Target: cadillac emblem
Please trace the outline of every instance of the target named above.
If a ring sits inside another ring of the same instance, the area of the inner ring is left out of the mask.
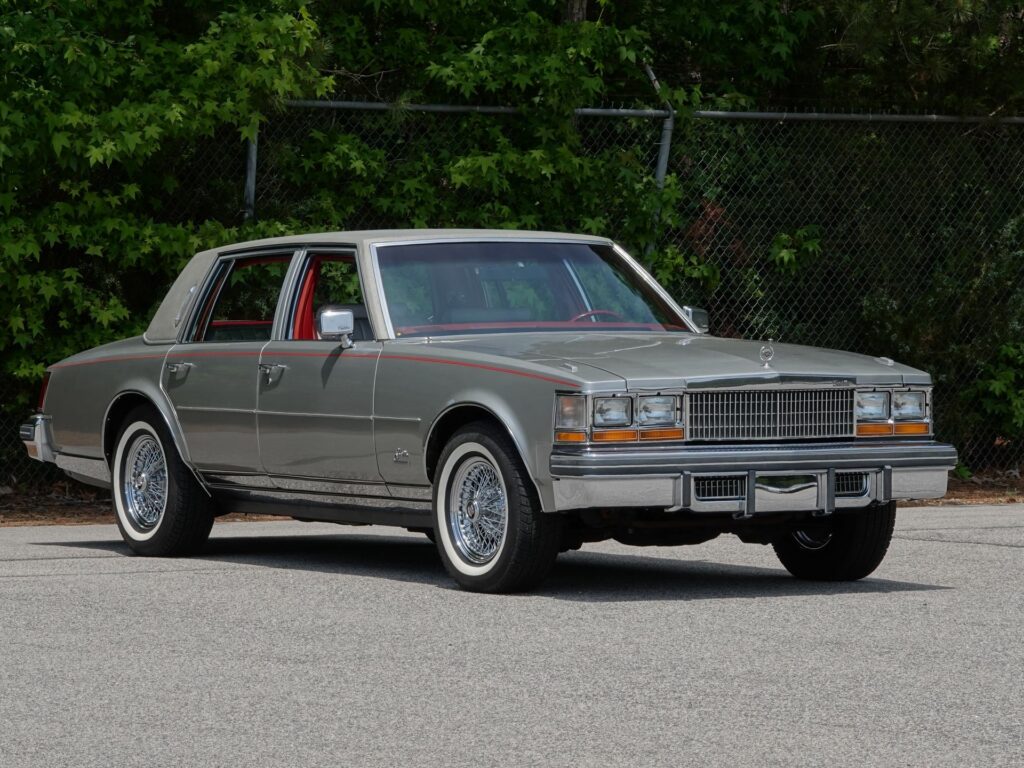
[[[759,354],[760,359],[763,364],[763,367],[768,368],[770,363],[774,356],[773,339],[770,338],[767,343],[761,346]]]

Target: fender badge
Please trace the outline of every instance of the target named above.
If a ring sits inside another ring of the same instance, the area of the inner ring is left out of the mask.
[[[773,339],[769,338],[767,344],[762,345],[759,352],[759,356],[764,368],[769,368],[769,365],[774,356]]]

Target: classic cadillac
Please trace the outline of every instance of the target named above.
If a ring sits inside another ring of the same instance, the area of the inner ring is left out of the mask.
[[[607,538],[634,545],[694,545],[728,532],[749,543],[771,544],[788,572],[803,579],[850,580],[868,576],[883,559],[893,533],[896,500],[941,498],[957,453],[933,439],[930,376],[886,358],[710,335],[704,311],[677,304],[625,250],[604,237],[478,229],[339,232],[255,241],[198,253],[179,275],[143,335],[86,351],[50,366],[36,413],[20,432],[31,456],[57,465],[74,478],[112,488],[117,523],[128,546],[140,555],[177,556],[200,550],[217,515],[236,511],[280,514],[303,520],[400,526],[429,535],[451,577],[470,590],[500,592],[527,589],[545,577],[559,552]]]

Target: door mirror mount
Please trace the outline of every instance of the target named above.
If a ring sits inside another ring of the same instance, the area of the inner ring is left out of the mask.
[[[682,308],[685,316],[696,328],[698,332],[704,334],[709,333],[710,325],[709,312],[705,309],[686,305]]]

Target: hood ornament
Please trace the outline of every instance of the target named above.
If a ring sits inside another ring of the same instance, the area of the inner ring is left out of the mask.
[[[773,339],[769,338],[767,343],[762,345],[759,352],[759,356],[764,368],[769,368],[769,365],[775,354],[773,344]]]

